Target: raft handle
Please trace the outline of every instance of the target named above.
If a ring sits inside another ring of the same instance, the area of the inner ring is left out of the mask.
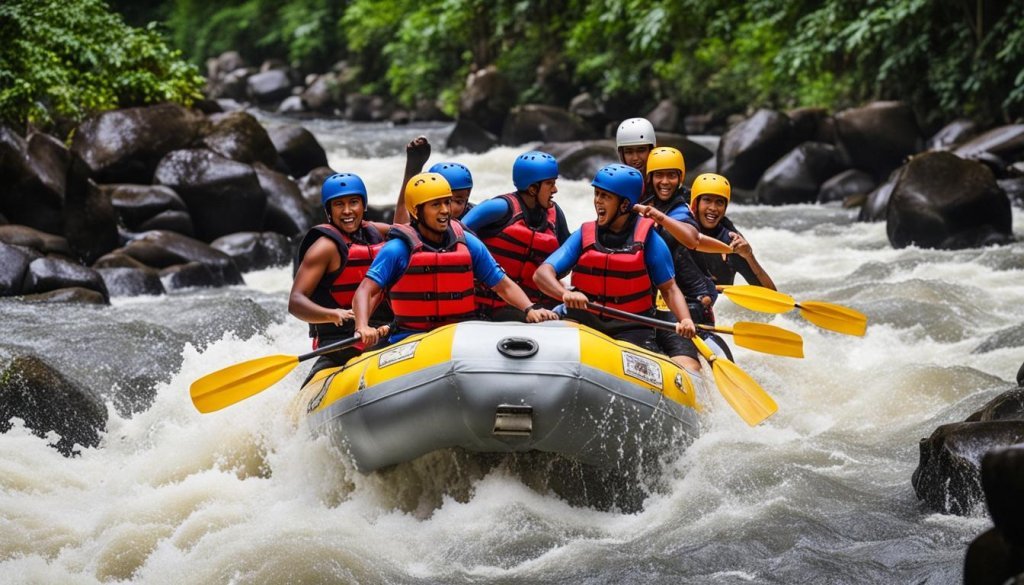
[[[515,359],[521,359],[530,357],[536,354],[539,349],[539,345],[534,339],[522,337],[507,337],[500,340],[497,345],[498,352],[507,357]]]
[[[500,436],[529,437],[532,433],[532,406],[523,405],[501,404],[496,407],[495,419],[493,431],[493,435]]]

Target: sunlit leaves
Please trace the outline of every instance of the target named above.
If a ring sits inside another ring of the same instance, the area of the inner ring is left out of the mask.
[[[155,28],[138,29],[127,26],[120,17],[107,11],[106,5],[100,0],[8,0],[0,5],[0,79],[5,80],[0,91],[0,117],[4,123],[22,127],[26,124],[45,127],[56,122],[73,123],[92,113],[116,107],[166,101],[188,102],[199,97],[203,81],[194,68],[182,62],[179,52],[169,49]]]

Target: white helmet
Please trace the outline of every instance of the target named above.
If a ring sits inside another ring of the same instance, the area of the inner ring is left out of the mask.
[[[631,118],[622,122],[618,128],[616,135],[616,147],[644,145],[650,145],[652,148],[656,146],[656,137],[653,125],[646,118]]]

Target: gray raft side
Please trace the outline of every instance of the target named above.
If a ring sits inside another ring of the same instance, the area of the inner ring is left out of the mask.
[[[689,442],[698,432],[698,413],[647,389],[624,381],[601,370],[579,364],[579,330],[559,322],[534,325],[476,322],[459,324],[452,346],[453,360],[352,394],[309,416],[310,427],[329,434],[336,445],[349,452],[358,469],[365,472],[409,460],[439,449],[459,447],[478,452],[519,452],[535,450],[557,453],[597,467],[632,466],[644,450],[657,450]],[[533,431],[528,437],[496,436],[493,432],[498,405],[531,406]],[[507,358],[496,349],[499,341],[507,337],[528,337],[539,344],[537,355],[521,359]]]

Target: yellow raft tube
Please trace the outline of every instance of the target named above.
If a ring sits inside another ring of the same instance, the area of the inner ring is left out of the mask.
[[[603,469],[630,467],[643,456],[688,443],[698,434],[698,389],[704,397],[703,377],[693,376],[663,356],[611,338],[579,324],[559,321],[534,324],[471,321],[441,328],[353,358],[345,367],[320,371],[301,391],[296,401],[314,431],[329,434],[333,443],[350,454],[358,469],[368,471],[411,460],[436,450],[457,447],[477,452],[522,452],[535,450],[554,453]]]

